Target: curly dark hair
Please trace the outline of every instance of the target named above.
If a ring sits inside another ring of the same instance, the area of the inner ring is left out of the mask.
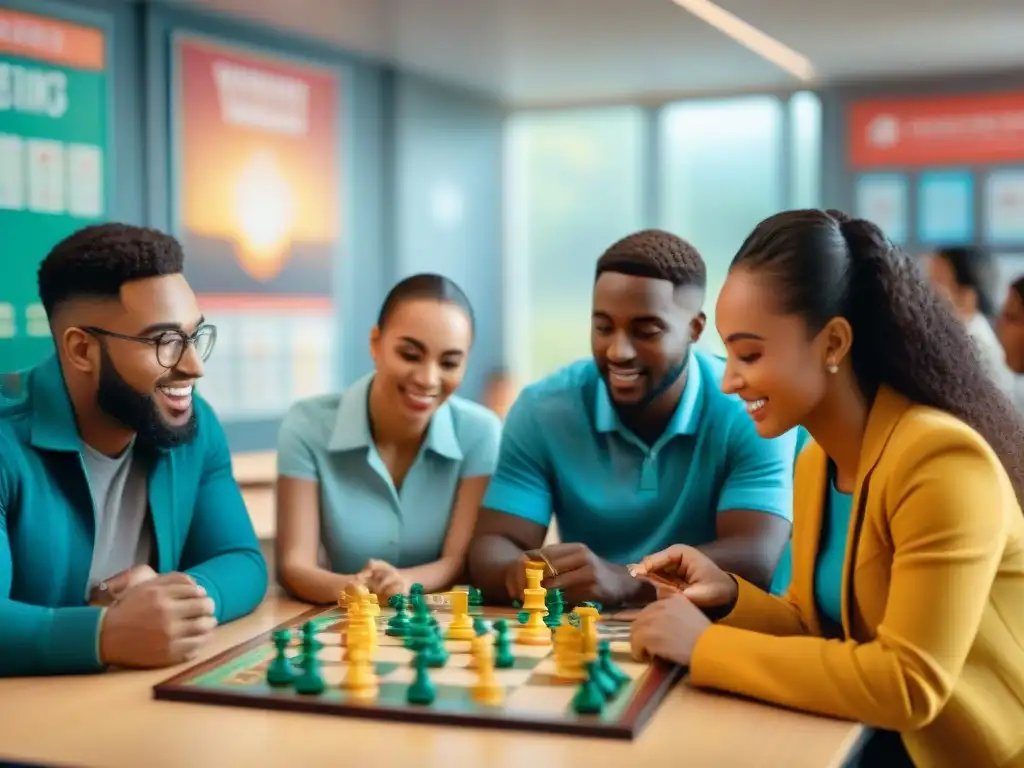
[[[663,230],[649,229],[631,234],[621,239],[608,248],[597,262],[595,278],[608,271],[668,281],[677,287],[696,287],[702,289],[706,287],[706,266],[698,250],[684,239]]]
[[[850,358],[859,385],[869,398],[885,383],[915,402],[949,412],[977,431],[996,452],[1013,482],[1019,498],[1024,499],[1024,419],[987,374],[974,344],[948,304],[935,292],[914,260],[888,241],[879,228],[869,221],[851,218],[839,211],[797,210],[778,213],[761,222],[743,244],[730,267],[760,271],[775,281],[783,311],[803,316],[812,334],[817,334],[832,317],[844,317],[855,333]]]
[[[75,298],[117,298],[123,285],[128,282],[162,275],[177,274],[183,272],[184,256],[180,243],[173,237],[157,230],[118,223],[105,223],[86,227],[75,232],[56,245],[44,259],[38,271],[38,290],[41,301],[49,317],[62,304]]]
[[[454,281],[441,275],[432,273],[421,273],[406,277],[393,286],[385,298],[379,313],[377,324],[382,329],[397,307],[408,301],[425,299],[453,304],[461,309],[469,317],[471,329],[475,329],[475,315],[471,304],[466,294]]]

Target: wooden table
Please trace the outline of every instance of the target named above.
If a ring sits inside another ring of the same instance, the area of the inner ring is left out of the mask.
[[[690,766],[694,768],[839,768],[859,740],[862,730],[858,725],[804,715],[691,689],[683,682],[675,689],[640,737],[633,743],[502,731],[444,728],[343,718],[153,701],[151,687],[184,667],[169,670],[120,672],[84,677],[0,679],[0,760],[23,760],[42,764],[96,768],[319,768],[379,768],[402,765],[411,768],[521,768],[525,765],[598,767],[603,766]],[[306,606],[280,597],[270,597],[253,616],[220,628],[209,650],[210,656],[271,628],[305,610]]]

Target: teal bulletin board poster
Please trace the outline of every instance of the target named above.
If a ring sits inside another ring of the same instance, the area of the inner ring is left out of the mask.
[[[56,243],[83,226],[106,219],[108,188],[108,77],[105,33],[100,29],[0,8],[0,372],[16,370],[37,363],[54,349],[44,311],[38,301],[37,272],[40,261]]]

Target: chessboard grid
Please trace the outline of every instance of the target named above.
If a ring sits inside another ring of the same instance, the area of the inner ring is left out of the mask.
[[[578,687],[572,683],[534,680],[538,667],[555,664],[549,648],[512,645],[517,664],[512,670],[496,670],[501,680],[503,673],[526,673],[524,678],[507,685],[506,700],[501,707],[491,709],[474,701],[470,691],[476,675],[469,669],[458,667],[466,677],[458,685],[444,679],[446,668],[430,670],[438,695],[430,708],[405,704],[405,693],[415,674],[411,664],[414,652],[404,649],[404,639],[384,636],[390,611],[377,617],[379,648],[398,650],[402,661],[375,661],[375,667],[380,680],[380,692],[375,701],[363,703],[350,700],[339,679],[329,679],[327,689],[318,697],[305,697],[266,685],[265,670],[275,653],[271,631],[154,688],[157,698],[303,711],[333,713],[416,722],[446,722],[502,728],[518,728],[528,725],[543,731],[632,739],[669,688],[682,676],[683,669],[633,663],[632,681],[599,715],[581,717],[572,712],[571,701]],[[319,652],[327,677],[347,667],[341,659],[344,611],[318,608],[279,626],[296,633],[303,622],[312,621],[320,642],[326,645]],[[491,621],[504,617],[514,628],[516,611],[473,607],[471,613]],[[628,622],[599,624],[602,634],[628,637]],[[620,667],[631,664],[631,657],[620,649],[612,653]],[[451,614],[434,611],[443,630]],[[546,697],[550,704],[540,713],[535,704]],[[470,656],[467,649],[451,656],[459,661]],[[295,657],[300,640],[293,639],[291,656]],[[323,657],[336,652],[334,659]],[[458,640],[447,645],[460,646]]]
[[[505,708],[530,710],[537,697],[550,703],[551,714],[568,714],[577,685],[556,679],[551,647],[513,646],[514,662],[512,668],[495,670],[496,676],[506,691]],[[374,665],[379,687],[378,700],[389,706],[401,702],[407,688],[414,680],[415,670],[411,663],[416,654],[404,647],[404,639],[383,635],[391,614],[383,614],[376,619],[379,642]],[[472,706],[468,696],[477,676],[472,667],[471,644],[467,641],[446,641],[450,659],[444,667],[430,670],[441,704]],[[195,681],[196,685],[211,684],[255,688],[269,694],[275,693],[264,681],[266,670],[276,653],[271,643],[238,659],[237,663]],[[347,666],[342,657],[344,646],[341,639],[345,624],[341,617],[330,614],[313,622],[321,648],[317,654],[328,689],[334,690],[342,685]],[[625,668],[631,679],[630,688],[637,686],[647,666],[633,663],[629,654],[620,650],[612,654],[620,668]],[[633,690],[624,690],[606,708],[605,717],[613,721],[629,701]],[[301,638],[294,637],[288,655],[292,660],[301,658]],[[340,690],[330,699],[347,700],[347,696]],[[449,617],[442,615],[439,624],[445,629]],[[601,634],[611,634],[606,626]],[[515,703],[525,698],[520,706]]]

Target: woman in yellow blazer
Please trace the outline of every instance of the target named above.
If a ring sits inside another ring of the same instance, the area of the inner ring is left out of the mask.
[[[1024,518],[1019,501],[1024,487],[1024,425],[1015,409],[990,381],[962,325],[928,285],[914,263],[890,245],[875,225],[830,211],[790,211],[768,218],[754,230],[735,258],[717,304],[717,325],[729,353],[722,387],[744,399],[761,435],[772,438],[802,424],[814,438],[798,459],[795,477],[792,583],[784,597],[776,597],[722,571],[697,549],[680,546],[649,556],[633,570],[672,579],[679,591],[648,606],[633,624],[634,652],[689,665],[690,683],[801,710],[862,722],[879,730],[871,751],[887,743],[904,763],[924,768],[1002,768],[1024,765]],[[893,754],[873,753],[866,765],[892,765]],[[709,613],[725,617],[712,624]]]

